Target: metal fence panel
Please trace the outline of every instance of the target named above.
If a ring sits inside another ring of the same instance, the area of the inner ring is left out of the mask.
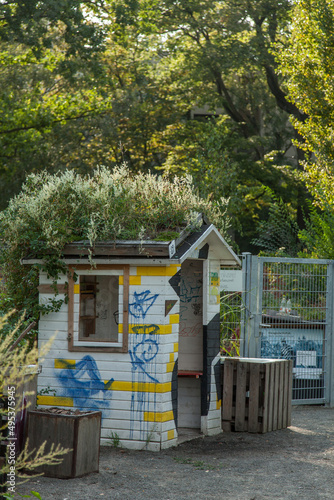
[[[293,403],[332,403],[332,386],[331,381],[332,365],[330,353],[331,349],[332,314],[333,262],[322,260],[276,258],[258,257],[247,254],[243,256],[244,288],[243,301],[246,305],[241,340],[241,355],[248,357],[259,357],[273,359],[291,359],[293,363]]]

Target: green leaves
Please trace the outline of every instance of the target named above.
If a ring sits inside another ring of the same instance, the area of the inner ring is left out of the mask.
[[[314,257],[333,258],[333,242],[334,220],[332,214],[334,199],[333,195],[334,175],[334,38],[333,30],[334,20],[334,7],[333,2],[326,0],[299,0],[294,7],[291,26],[291,37],[280,57],[281,69],[287,79],[290,100],[298,106],[303,115],[294,118],[293,124],[300,134],[299,146],[306,152],[306,158],[304,163],[305,171],[302,176],[314,199],[313,207],[310,213],[306,227],[300,234],[300,238],[305,244],[309,253]]]
[[[82,240],[88,240],[93,248],[97,241],[134,240],[173,238],[187,225],[193,222],[199,212],[204,212],[219,229],[225,225],[224,215],[215,204],[204,200],[197,195],[189,177],[169,179],[141,173],[133,176],[127,167],[121,166],[112,171],[102,167],[96,170],[93,175],[81,176],[72,170],[54,175],[44,172],[29,176],[20,194],[11,200],[7,209],[0,214],[0,230],[2,247],[1,262],[5,278],[5,290],[1,307],[25,311],[28,317],[38,319],[39,314],[59,309],[61,301],[57,299],[45,305],[39,305],[37,289],[39,270],[44,270],[55,282],[60,273],[66,273],[66,268],[62,261],[62,251],[66,243]],[[28,257],[40,259],[41,263],[37,266],[22,266],[21,259]]]

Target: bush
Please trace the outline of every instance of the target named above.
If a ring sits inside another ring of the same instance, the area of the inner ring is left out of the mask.
[[[9,421],[5,420],[5,424],[0,425],[0,441],[5,440],[5,436],[14,437],[14,420],[12,412],[15,413],[22,408],[23,403],[22,398],[23,394],[22,387],[29,377],[26,370],[28,365],[37,365],[38,355],[42,356],[47,352],[51,345],[53,338],[43,348],[39,354],[36,348],[30,348],[28,344],[17,349],[12,348],[18,326],[14,330],[7,334],[0,344],[0,398],[3,398],[4,395],[8,397],[8,408],[4,408],[0,407],[0,423],[2,420],[1,416],[7,416]],[[38,466],[46,464],[53,465],[59,464],[62,460],[62,456],[69,452],[69,449],[61,449],[59,446],[51,448],[49,452],[45,453],[45,442],[38,450],[28,451],[28,442],[19,454],[13,452],[12,448],[16,442],[10,441],[11,444],[10,453],[1,469],[1,475],[9,475],[15,478],[9,488],[9,495],[15,492],[15,485],[17,485],[19,480],[23,481],[31,477],[33,472]],[[7,316],[0,318],[0,332],[9,319],[7,314]],[[9,496],[9,498],[14,498],[14,496]]]
[[[27,179],[21,193],[10,201],[8,208],[0,216],[0,234],[2,242],[2,266],[5,279],[5,286],[2,298],[2,309],[6,311],[14,308],[19,311],[26,310],[29,318],[38,319],[40,312],[47,312],[47,307],[38,305],[37,296],[37,286],[39,270],[43,268],[54,281],[65,268],[61,260],[63,247],[66,243],[84,240],[89,241],[92,247],[98,241],[163,239],[179,233],[183,227],[194,221],[199,211],[204,213],[221,231],[226,224],[224,208],[200,198],[196,193],[190,178],[177,178],[170,179],[142,173],[133,176],[124,165],[111,171],[105,168],[98,168],[92,176],[83,176],[71,171],[52,175],[46,172],[30,175]],[[33,256],[43,260],[43,265],[21,266],[21,258]],[[49,304],[49,309],[55,310],[62,304],[58,301]]]

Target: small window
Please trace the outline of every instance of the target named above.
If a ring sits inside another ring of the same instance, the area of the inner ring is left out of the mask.
[[[79,327],[79,341],[105,341],[118,342],[119,306],[119,276],[90,276],[84,275],[80,277],[80,304]]]
[[[128,293],[128,269],[121,268],[99,269],[86,271],[86,269],[74,270],[78,277],[76,282],[72,283],[69,289],[69,350],[102,350],[123,351],[127,350],[127,315]]]

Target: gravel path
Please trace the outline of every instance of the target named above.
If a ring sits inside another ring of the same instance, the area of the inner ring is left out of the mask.
[[[159,453],[140,451],[134,452],[112,447],[102,447],[100,459],[100,472],[81,478],[65,480],[48,478],[33,479],[16,490],[25,495],[32,490],[39,492],[43,500],[95,500],[100,498],[130,500],[169,500],[198,499],[250,500],[297,499],[301,500],[334,499],[334,408],[305,406],[292,408],[292,426],[286,429],[265,434],[223,433],[217,436],[197,439]]]

